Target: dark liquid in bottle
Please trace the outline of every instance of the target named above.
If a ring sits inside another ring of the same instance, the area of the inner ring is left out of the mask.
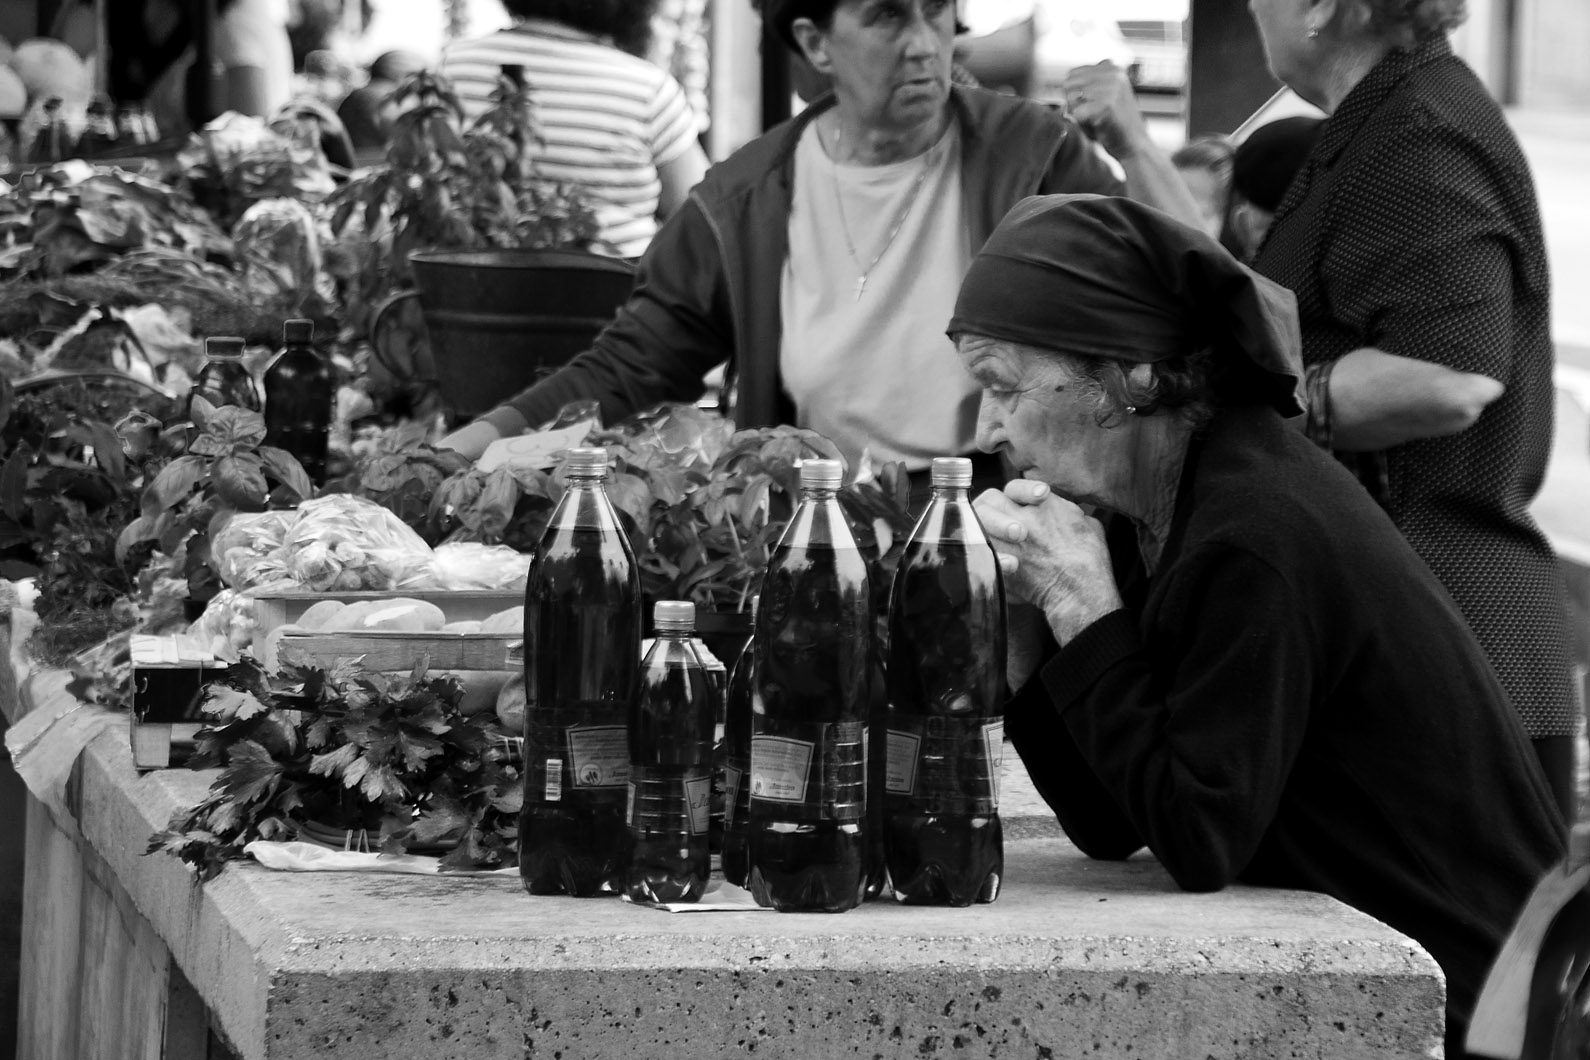
[[[1003,693],[1003,601],[987,548],[954,541],[911,542],[902,560],[890,614],[890,774],[886,801],[888,813],[887,850],[891,883],[899,902],[961,906],[995,900],[1002,875],[1002,831],[996,809],[1003,734],[999,715]]]
[[[860,902],[866,882],[866,728],[870,693],[871,613],[864,560],[857,550],[816,547],[780,549],[764,580],[757,630],[761,646],[756,670],[752,752],[750,888],[759,903],[784,911],[844,912]]]
[[[734,666],[727,689],[723,763],[725,806],[721,854],[722,873],[726,882],[745,888],[749,880],[749,855],[750,749],[752,714],[752,681],[754,674],[754,650],[748,646]]]
[[[267,432],[266,443],[283,449],[296,458],[314,483],[324,485],[326,477],[326,461],[334,398],[334,382],[328,363],[308,344],[288,344],[268,367],[263,378]]]
[[[628,701],[638,666],[639,606],[620,540],[595,527],[548,531],[527,586],[525,619],[526,663],[525,799],[520,819],[520,871],[529,893],[586,896],[615,892],[621,883],[629,845],[625,814],[630,774],[628,751]]]
[[[705,893],[710,872],[711,761],[719,695],[703,669],[692,659],[659,659],[659,649],[667,649],[660,636],[641,677],[631,720],[632,780],[629,820],[632,845],[624,893],[632,901],[665,903],[697,900]]]

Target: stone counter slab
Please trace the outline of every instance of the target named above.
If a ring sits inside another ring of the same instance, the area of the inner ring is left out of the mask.
[[[1242,886],[1207,895],[1181,893],[1151,857],[1120,863],[1090,862],[1062,838],[1008,841],[1004,890],[996,904],[956,910],[871,903],[844,915],[723,912],[672,915],[607,899],[530,897],[515,879],[274,872],[239,862],[202,887],[173,857],[140,855],[150,831],[202,797],[212,775],[176,770],[136,776],[122,734],[107,733],[88,748],[77,779],[84,835],[99,849],[203,997],[221,1033],[245,1060],[320,1057],[496,1060],[500,1058],[917,1057],[1428,1057],[1441,1043],[1443,984],[1434,962],[1411,941],[1328,897]]]

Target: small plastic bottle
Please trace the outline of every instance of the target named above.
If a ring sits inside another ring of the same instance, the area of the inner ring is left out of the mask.
[[[966,494],[972,477],[969,459],[935,458],[931,469],[933,496],[910,537],[892,583],[889,615],[888,712],[886,804],[888,871],[896,899],[903,903],[963,906],[996,899],[1003,871],[998,789],[1002,760],[1006,641],[1003,588],[997,560]]]
[[[712,740],[716,717],[717,695],[691,641],[695,626],[695,605],[685,601],[660,601],[654,606],[656,637],[642,665],[630,716],[631,775],[626,813],[631,847],[623,897],[632,902],[667,903],[697,901],[705,893],[710,873],[709,841],[712,775]]]
[[[335,383],[330,366],[313,346],[313,322],[306,319],[289,319],[283,325],[283,347],[263,373],[264,413],[267,428],[266,443],[283,449],[296,458],[317,487],[325,484],[327,451],[335,397]]]
[[[750,889],[757,902],[782,911],[846,912],[861,901],[866,882],[866,757],[873,643],[873,611],[867,566],[836,497],[842,474],[838,460],[806,460],[800,468],[802,497],[770,561],[764,577],[755,634],[758,640],[753,696],[751,784]]]
[[[524,633],[526,654],[525,791],[520,820],[520,873],[530,894],[568,894],[581,897],[615,893],[621,888],[627,859],[626,799],[631,770],[628,740],[629,707],[640,661],[640,587],[633,552],[603,487],[608,468],[605,448],[571,448],[565,463],[567,486],[536,548],[527,580]]]
[[[750,771],[750,754],[752,715],[752,683],[754,676],[756,639],[753,634],[746,642],[732,668],[725,696],[726,705],[722,763],[724,802],[724,813],[721,861],[724,880],[741,888],[748,886]],[[752,624],[755,624],[759,597],[752,596],[751,601]]]
[[[193,383],[188,402],[189,418],[191,422],[193,398],[201,397],[214,407],[229,405],[250,409],[257,412],[261,410],[261,399],[253,378],[244,362],[245,343],[241,337],[206,337],[205,344],[205,361]]]

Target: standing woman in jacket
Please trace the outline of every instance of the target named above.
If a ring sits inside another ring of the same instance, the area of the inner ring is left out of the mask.
[[[873,459],[900,460],[922,479],[933,456],[972,452],[978,389],[961,370],[944,331],[960,280],[973,255],[1011,205],[1029,194],[1058,191],[1120,193],[1121,186],[1078,127],[1052,107],[950,84],[956,8],[952,0],[773,0],[763,9],[783,39],[832,82],[834,91],[718,164],[659,232],[640,264],[632,295],[591,348],[559,372],[442,441],[465,455],[478,455],[491,440],[551,419],[568,400],[596,398],[608,423],[660,401],[694,401],[707,372],[726,361],[734,392],[733,414],[740,427],[794,422],[830,437],[853,465],[865,450]],[[1196,209],[1179,185],[1159,200]],[[1153,198],[1160,190],[1150,181],[1132,190]],[[997,477],[997,462],[984,459],[984,469]]]
[[[1463,18],[1463,0],[1250,0],[1272,73],[1329,115],[1302,171],[1281,203],[1253,267],[1296,293],[1308,373],[1310,435],[1353,469],[1451,594],[1512,699],[1564,813],[1571,811],[1574,708],[1564,592],[1553,552],[1527,510],[1541,483],[1551,441],[1553,398],[1547,263],[1533,183],[1525,159],[1499,108],[1467,66],[1452,53],[1445,34]]]

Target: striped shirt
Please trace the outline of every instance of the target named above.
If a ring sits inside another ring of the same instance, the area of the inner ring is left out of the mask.
[[[667,73],[588,34],[542,20],[528,20],[511,29],[449,46],[443,54],[440,72],[451,81],[470,121],[486,111],[503,64],[523,66],[540,141],[536,148],[537,173],[545,179],[575,184],[585,194],[599,220],[602,249],[621,257],[639,257],[654,234],[661,187],[657,168],[678,158],[695,142],[695,117],[679,84]]]

